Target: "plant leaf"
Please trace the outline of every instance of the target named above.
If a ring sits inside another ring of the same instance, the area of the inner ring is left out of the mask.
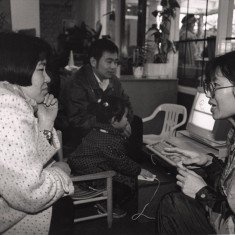
[[[158,17],[157,16],[159,12],[156,10],[152,12],[152,14],[154,17]]]

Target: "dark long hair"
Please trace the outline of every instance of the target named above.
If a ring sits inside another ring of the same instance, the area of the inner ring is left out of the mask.
[[[32,84],[31,81],[32,76],[38,62],[42,60],[47,59],[51,53],[51,48],[48,43],[40,38],[32,36],[10,32],[1,32],[0,35],[0,81],[7,81],[10,83],[19,85],[24,86],[29,86]]]

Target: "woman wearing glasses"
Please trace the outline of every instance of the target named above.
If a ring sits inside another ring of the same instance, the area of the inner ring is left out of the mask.
[[[177,148],[165,148],[164,153],[168,155],[182,155],[188,158],[178,164],[177,185],[181,188],[181,192],[170,193],[162,199],[157,212],[157,217],[156,234],[235,234],[235,152],[235,52],[231,52],[215,58],[208,62],[206,69],[206,78],[203,85],[206,95],[209,99],[209,103],[211,106],[211,111],[214,119],[226,119],[232,123],[232,127],[228,134],[227,142],[228,150],[228,155],[225,162],[218,159],[212,154],[208,153],[207,155],[184,150]],[[190,169],[191,165],[201,167],[205,172],[206,177],[202,177]]]

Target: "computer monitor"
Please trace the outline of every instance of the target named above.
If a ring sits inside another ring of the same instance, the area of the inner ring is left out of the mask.
[[[226,120],[214,120],[210,111],[211,107],[208,103],[209,99],[206,96],[204,92],[202,87],[198,87],[191,110],[186,129],[187,129],[191,137],[196,138],[198,141],[203,143],[212,147],[221,146],[225,145],[226,143],[227,134],[230,128],[231,128],[231,124]]]

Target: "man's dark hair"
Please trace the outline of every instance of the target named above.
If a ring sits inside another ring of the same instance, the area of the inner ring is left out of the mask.
[[[93,57],[97,60],[99,60],[102,56],[104,52],[115,53],[119,54],[118,53],[118,48],[111,40],[104,38],[96,40],[92,43],[89,49],[88,56],[89,54],[89,58]]]

